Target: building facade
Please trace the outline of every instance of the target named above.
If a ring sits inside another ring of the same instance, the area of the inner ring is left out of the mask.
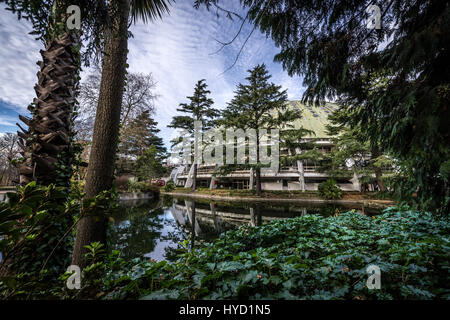
[[[288,190],[311,191],[317,190],[320,183],[328,179],[329,175],[323,172],[318,172],[319,164],[313,161],[305,160],[301,160],[288,166],[282,166],[277,173],[261,173],[261,184],[262,190]],[[290,101],[290,107],[302,113],[302,118],[293,124],[295,129],[304,128],[313,131],[315,135],[304,138],[302,142],[308,142],[318,151],[324,153],[330,152],[334,145],[332,137],[327,135],[326,126],[328,123],[328,115],[332,113],[337,106],[334,104],[327,104],[324,106],[306,106],[298,101]],[[254,177],[253,170],[236,170],[228,174],[221,176],[215,176],[214,173],[217,167],[213,165],[199,165],[197,169],[197,186],[212,189],[218,188],[235,189],[250,189],[254,188]],[[173,170],[170,177],[178,187],[184,187],[188,188],[192,186],[193,165],[181,165]],[[361,191],[361,185],[358,176],[350,172],[347,178],[338,179],[337,182],[342,191]],[[286,150],[280,149],[280,157],[286,154]],[[297,154],[308,150],[297,150]],[[373,186],[368,188],[373,190]]]

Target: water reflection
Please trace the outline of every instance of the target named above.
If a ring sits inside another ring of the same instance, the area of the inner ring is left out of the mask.
[[[143,257],[159,260],[166,260],[173,261],[181,248],[180,241],[189,240],[189,249],[193,248],[201,242],[210,241],[228,230],[236,228],[240,225],[245,224],[256,226],[281,218],[290,218],[307,214],[319,214],[327,216],[342,212],[348,211],[353,208],[335,205],[325,204],[316,205],[293,203],[256,203],[195,201],[191,199],[186,199],[165,197],[157,201],[124,201],[119,211],[113,216],[114,220],[109,229],[109,250],[119,250],[123,256],[128,258]],[[375,214],[364,208],[354,208],[365,214]]]

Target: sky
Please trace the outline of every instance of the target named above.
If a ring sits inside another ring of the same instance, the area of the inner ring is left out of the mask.
[[[158,95],[154,117],[158,124],[161,136],[167,145],[177,135],[174,130],[166,127],[177,113],[176,109],[180,103],[187,102],[186,96],[192,95],[195,83],[201,79],[206,79],[215,108],[223,109],[233,96],[237,84],[246,80],[247,70],[264,62],[272,76],[271,81],[287,89],[289,100],[299,100],[303,92],[302,80],[298,77],[290,77],[282,68],[281,64],[273,62],[274,55],[279,52],[271,39],[262,34],[256,28],[243,48],[235,65],[229,70],[236,58],[246,38],[253,31],[253,26],[246,22],[240,34],[233,43],[225,47],[220,52],[215,53],[222,46],[216,41],[229,42],[239,30],[240,20],[231,21],[222,13],[218,18],[215,13],[204,8],[197,10],[193,8],[193,0],[180,0],[171,7],[171,12],[162,19],[150,24],[139,22],[131,27],[134,37],[129,40],[128,64],[130,72],[151,73],[157,82],[156,91]],[[27,106],[35,96],[34,87],[37,80],[36,74],[38,70],[36,62],[40,60],[39,50],[43,49],[43,44],[27,33],[32,31],[29,22],[22,20],[18,21],[16,16],[9,11],[4,10],[5,6],[0,3],[0,39],[3,44],[0,48],[0,132],[14,132],[18,129],[14,123],[19,122],[18,114],[28,115]],[[226,1],[227,8],[246,16],[236,0]],[[82,82],[90,70],[85,68],[81,74]]]

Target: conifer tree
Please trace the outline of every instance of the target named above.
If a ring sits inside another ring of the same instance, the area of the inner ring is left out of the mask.
[[[149,148],[153,146],[159,158],[164,159],[167,157],[167,151],[162,138],[157,135],[161,131],[157,127],[157,122],[152,119],[149,110],[146,110],[142,112],[135,118],[129,121],[122,130],[121,135],[121,141],[119,145],[119,150],[118,169],[122,174],[131,171],[134,167],[129,165],[132,161],[132,159],[137,159],[142,156]]]
[[[204,78],[196,83],[193,95],[186,98],[191,102],[187,103],[182,103],[178,105],[181,107],[176,110],[187,115],[177,116],[173,117],[172,121],[168,127],[172,128],[185,130],[191,138],[194,138],[194,121],[202,121],[202,130],[206,130],[210,128],[219,114],[218,110],[212,107],[214,101],[207,96],[211,93],[207,88],[207,85]],[[197,155],[194,155],[194,162],[192,190],[196,190],[197,164],[195,160]],[[181,139],[174,141],[174,145],[181,143]]]
[[[256,195],[261,196],[261,164],[259,151],[261,140],[260,129],[278,129],[301,116],[301,113],[289,112],[287,106],[287,94],[286,90],[281,90],[281,86],[268,82],[271,77],[263,63],[248,71],[250,75],[246,79],[249,84],[244,84],[240,83],[237,87],[234,98],[228,104],[223,113],[223,124],[227,127],[231,127],[237,129],[256,129],[256,165],[251,165],[255,170]]]

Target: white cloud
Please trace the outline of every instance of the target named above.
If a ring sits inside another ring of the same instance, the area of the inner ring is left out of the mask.
[[[11,104],[19,106],[21,112],[26,112],[27,105],[31,102],[35,95],[33,87],[37,80],[36,74],[39,68],[35,63],[40,60],[40,55],[39,50],[43,48],[42,42],[34,40],[34,36],[27,34],[32,31],[31,24],[27,21],[23,20],[17,20],[17,16],[4,9],[6,5],[0,4],[0,39],[2,44],[0,47],[0,84],[0,98]]]
[[[18,121],[18,118],[14,116],[11,116],[1,115],[0,120],[0,125],[9,126],[15,126]]]

